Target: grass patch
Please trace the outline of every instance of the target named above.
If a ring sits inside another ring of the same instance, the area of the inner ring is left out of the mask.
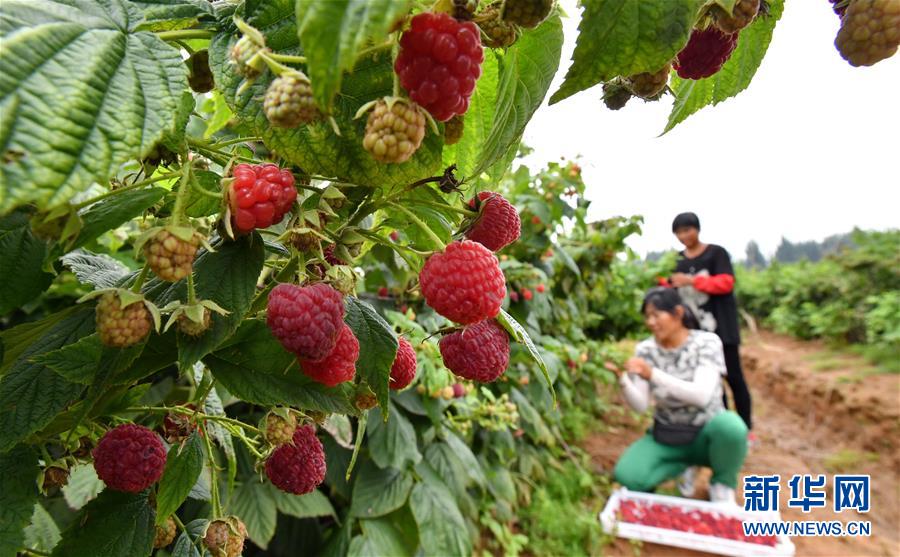
[[[872,452],[863,452],[850,449],[841,449],[841,450],[827,457],[823,460],[823,464],[826,470],[830,473],[845,473],[854,472],[860,465],[871,462],[877,462],[879,459],[879,454]]]

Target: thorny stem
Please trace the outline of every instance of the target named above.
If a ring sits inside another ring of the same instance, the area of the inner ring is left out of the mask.
[[[180,30],[164,31],[156,33],[157,37],[163,40],[170,41],[175,41],[187,39],[209,39],[214,36],[214,32],[210,30],[187,29],[185,30]]]
[[[188,408],[179,406],[172,407],[160,406],[162,407],[150,406],[134,406],[126,409],[125,412],[142,412],[165,413],[174,413],[199,416],[202,420],[207,421],[220,422],[244,429],[248,430],[254,433],[261,434],[260,429],[235,419],[224,416],[218,416],[196,411]]]
[[[79,203],[73,206],[75,210],[77,210],[93,204],[104,199],[157,182],[167,180],[179,175],[178,171],[142,180],[107,192]]]

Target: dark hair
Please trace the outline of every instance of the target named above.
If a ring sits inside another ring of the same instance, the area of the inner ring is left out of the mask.
[[[699,232],[700,228],[700,222],[698,216],[692,212],[685,212],[677,215],[673,221],[672,226],[672,233],[676,232],[678,228],[685,227],[691,227],[696,228]]]
[[[647,306],[651,305],[658,310],[667,312],[673,315],[676,313],[676,308],[682,307],[684,312],[682,319],[683,325],[689,329],[699,329],[699,322],[692,311],[683,301],[679,293],[674,288],[656,287],[649,290],[645,296],[641,308],[641,314],[645,312]]]

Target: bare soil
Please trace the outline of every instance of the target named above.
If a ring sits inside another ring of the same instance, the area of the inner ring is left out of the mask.
[[[780,511],[785,521],[824,520],[867,520],[872,522],[872,536],[865,538],[793,538],[797,556],[833,557],[842,556],[900,556],[900,375],[877,373],[860,358],[850,355],[837,356],[822,343],[802,341],[761,331],[745,336],[742,354],[745,374],[751,389],[754,407],[754,431],[760,442],[751,449],[741,474],[781,474]],[[616,460],[623,450],[646,430],[648,421],[629,412],[616,410],[607,417],[608,430],[591,435],[582,446],[591,456],[597,473],[611,473]],[[849,510],[836,515],[831,508],[831,477],[836,472],[871,475],[871,511],[863,515]],[[790,494],[787,481],[792,475],[808,473],[828,475],[828,507],[805,513],[786,504]],[[638,547],[620,538],[607,548],[608,555],[698,557],[709,554],[650,544]],[[696,497],[705,498],[709,471],[705,470],[699,482]],[[740,487],[737,497],[742,504]]]

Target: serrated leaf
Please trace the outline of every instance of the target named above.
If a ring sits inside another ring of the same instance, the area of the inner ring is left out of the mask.
[[[416,433],[412,425],[403,413],[398,411],[391,402],[387,423],[383,419],[381,409],[377,407],[371,410],[367,427],[368,446],[371,458],[380,467],[385,468],[390,467],[398,469],[404,469],[407,462],[414,464],[418,463],[422,458],[417,445]]]
[[[522,325],[517,320],[504,310],[502,308],[496,320],[510,333],[514,340],[524,345],[537,364],[543,375],[550,389],[555,407],[557,403],[556,393],[549,372],[541,354],[528,333]]]
[[[202,557],[196,546],[193,544],[191,539],[187,532],[182,532],[178,538],[172,551],[172,557]]]
[[[0,377],[2,377],[23,352],[27,349],[62,320],[83,309],[77,306],[73,306],[64,310],[51,314],[43,319],[33,322],[27,322],[0,332],[0,347],[2,347],[2,366],[0,366]]]
[[[30,522],[25,530],[25,538],[24,542],[26,547],[45,552],[50,552],[60,540],[61,536],[59,528],[52,517],[43,506],[39,502],[35,504],[33,513]]]
[[[403,506],[406,502],[414,482],[412,475],[405,470],[400,470],[393,468],[380,468],[372,460],[367,460],[360,468],[355,478],[351,502],[350,515],[357,517],[371,518],[385,515]]]
[[[188,195],[188,199],[185,204],[185,214],[195,218],[213,215],[219,212],[222,207],[222,199],[211,197],[193,188]],[[195,170],[193,173],[195,179],[200,187],[207,191],[214,192],[220,192],[222,189],[221,183],[222,177],[212,171],[200,170]]]
[[[169,516],[175,512],[187,497],[197,480],[203,467],[204,453],[199,433],[194,431],[182,446],[176,444],[169,450],[163,474],[159,484],[157,499],[157,524],[163,524]]]
[[[4,69],[0,83],[0,119],[10,123],[0,127],[0,142],[7,153],[21,153],[0,168],[0,214],[20,204],[34,203],[41,209],[64,203],[79,192],[114,175],[122,163],[148,152],[171,126],[187,83],[187,71],[178,50],[149,32],[137,31],[143,17],[136,5],[118,0],[76,0],[64,3],[47,0],[5,0],[0,18],[0,37],[3,41],[2,62]]]
[[[536,29],[524,34],[500,59],[497,93],[495,103],[495,112],[491,126],[491,131],[480,150],[478,162],[472,174],[476,175],[486,170],[507,153],[512,145],[518,142],[532,116],[543,101],[558,68],[563,41],[562,25],[558,14],[554,14]]]
[[[47,250],[46,244],[32,234],[27,215],[23,213],[15,213],[0,218],[0,276],[4,277],[5,282],[0,292],[0,315],[4,315],[16,308],[34,299],[50,285],[53,275],[43,271],[43,263]]]
[[[219,423],[212,421],[207,421],[206,426],[207,430],[214,439],[224,451],[228,465],[228,477],[229,487],[233,484],[236,474],[237,467],[235,450],[231,433],[227,430]],[[212,387],[204,402],[204,409],[205,413],[215,416],[226,416],[221,398],[216,388]]]
[[[100,375],[105,374],[111,380],[120,372],[126,369],[139,357],[143,350],[145,344],[141,344],[121,349],[104,347],[101,343],[97,334],[92,334],[56,350],[42,354],[33,358],[33,362],[50,368],[70,382],[89,385]]]
[[[664,134],[696,112],[709,105],[716,105],[740,93],[749,86],[766,53],[776,25],[783,12],[784,6],[783,0],[771,0],[769,4],[769,16],[759,16],[748,27],[741,31],[735,51],[719,72],[707,78],[699,80],[685,80],[673,75],[670,85],[676,97]]]
[[[410,556],[411,554],[404,546],[401,534],[388,519],[377,519],[373,520],[360,520],[360,526],[363,534],[353,538],[347,556],[356,557],[381,557],[385,556],[398,557]]]
[[[121,225],[133,219],[158,202],[165,196],[168,190],[161,187],[148,187],[128,191],[102,200],[88,207],[79,214],[83,224],[77,237],[67,246],[68,250],[80,247],[94,240],[104,233]]]
[[[275,532],[277,513],[275,498],[275,489],[271,484],[261,483],[254,478],[246,481],[235,490],[229,502],[229,508],[231,513],[239,517],[245,524],[250,540],[262,549],[266,549],[268,544]]]
[[[138,6],[143,12],[144,20],[138,27],[138,29],[156,31],[183,29],[193,26],[202,19],[212,19],[214,11],[210,3],[206,0],[133,0],[134,4]]]
[[[482,74],[476,82],[476,87],[471,96],[469,107],[464,116],[464,131],[460,140],[454,145],[444,145],[442,153],[443,166],[447,167],[453,164],[457,165],[458,175],[462,177],[471,176],[478,163],[482,148],[491,132],[496,109],[499,69],[498,57],[489,51],[485,56],[482,66]]]
[[[333,115],[342,134],[338,137],[326,120],[292,129],[278,128],[269,124],[262,110],[262,101],[273,76],[267,72],[239,95],[235,94],[244,81],[228,62],[228,50],[239,39],[237,32],[216,34],[210,46],[210,63],[217,85],[238,117],[249,124],[271,150],[310,173],[334,178],[338,181],[387,189],[411,183],[423,177],[435,175],[440,171],[442,138],[428,131],[417,153],[408,161],[400,164],[386,164],[376,161],[362,146],[366,119],[353,119],[358,109],[367,102],[392,94],[394,75],[390,49],[383,49],[357,60],[352,73],[345,75],[334,103]],[[245,21],[266,34],[268,47],[279,53],[295,55],[301,53],[295,22],[294,2],[280,1],[247,5]]]
[[[93,285],[98,289],[117,287],[122,280],[130,274],[130,270],[118,261],[105,254],[96,254],[83,249],[78,249],[61,257],[62,264],[73,272],[81,283]]]
[[[389,30],[398,18],[406,14],[409,8],[407,0],[333,0],[325,2],[317,0],[297,0],[296,9],[298,36],[307,60],[307,69],[316,102],[326,112],[330,112],[335,94],[339,91],[344,72],[353,70],[359,50],[368,43],[377,44],[385,39]]]
[[[32,357],[60,348],[94,332],[94,308],[81,308],[57,323],[23,351],[0,381],[0,452],[4,452],[22,439],[50,423],[57,414],[81,395],[83,387],[65,380],[51,369],[31,361]]]
[[[419,530],[421,547],[426,555],[467,556],[472,552],[471,540],[462,515],[454,498],[446,486],[429,466],[423,462],[416,468],[423,480],[415,485],[411,493],[409,505]]]
[[[359,356],[356,366],[357,371],[366,382],[375,394],[382,408],[386,408],[389,400],[389,385],[391,368],[398,349],[398,341],[390,326],[374,309],[371,305],[354,297],[347,297],[346,302],[346,315],[345,319],[359,342]]]
[[[147,492],[133,494],[107,490],[85,507],[81,520],[76,520],[63,534],[52,555],[60,557],[131,557],[150,554],[155,533],[154,522],[155,513],[147,498]]]
[[[64,497],[69,507],[73,510],[79,510],[95,498],[104,489],[105,485],[98,477],[95,469],[91,463],[85,464],[78,464],[70,469],[69,481],[62,489]]]
[[[227,342],[215,352],[203,359],[216,379],[233,395],[247,402],[263,405],[283,405],[327,412],[355,414],[357,409],[348,401],[354,388],[346,384],[335,387],[326,387],[311,380],[300,372],[295,356],[285,351],[273,336],[264,322],[255,320],[247,320]]]
[[[486,479],[483,471],[481,465],[468,445],[453,432],[447,430],[444,440],[449,447],[460,460],[470,479],[479,486],[484,487],[486,483]]]
[[[38,491],[35,479],[39,471],[37,455],[31,447],[19,446],[8,453],[0,456],[0,555],[13,556],[20,547],[25,536],[23,531],[34,511],[34,507],[38,497]]]
[[[561,86],[550,98],[551,105],[601,82],[609,80],[617,76],[628,76],[644,72],[658,71],[686,45],[700,8],[706,0],[583,0],[584,9],[571,65]]]
[[[321,492],[317,490],[303,495],[295,495],[277,490],[272,490],[275,496],[276,506],[281,513],[298,518],[305,518],[325,516],[331,516],[336,517],[335,511],[329,499]]]

